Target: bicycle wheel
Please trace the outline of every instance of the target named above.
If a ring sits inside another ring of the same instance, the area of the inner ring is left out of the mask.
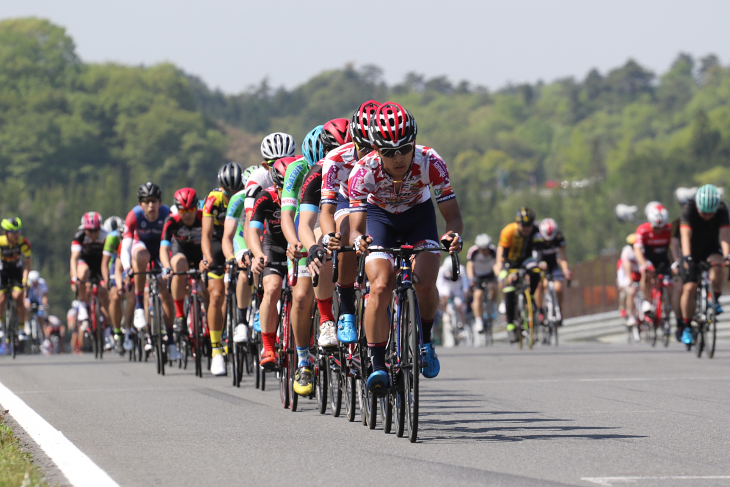
[[[162,320],[161,305],[159,296],[155,296],[153,300],[153,311],[154,313],[152,327],[153,325],[153,337],[154,345],[157,361],[158,374],[165,375],[165,367],[166,357],[164,357],[162,327]]]
[[[488,288],[483,291],[484,296],[483,301],[483,310],[485,311],[484,316],[486,316],[486,319],[484,319],[484,327],[483,332],[485,336],[485,345],[493,345],[493,321],[492,317],[493,311],[493,305],[491,300],[488,296]]]
[[[289,368],[289,376],[288,381],[290,401],[290,408],[292,412],[296,412],[298,405],[298,401],[299,395],[294,390],[294,386],[298,361],[298,357],[296,351],[293,328],[290,318],[291,316],[290,312],[291,306],[291,297],[289,297],[289,312],[287,316],[289,323],[288,327],[289,335],[287,347],[287,351]]]
[[[233,341],[234,329],[236,325],[237,309],[237,305],[235,296],[235,292],[229,291],[226,301],[226,338],[226,353],[230,360],[231,364],[232,385],[235,387],[240,387],[239,362],[240,362],[239,347]],[[230,285],[232,289],[235,289],[235,285],[231,283]]]
[[[406,423],[408,430],[410,443],[414,443],[417,439],[418,427],[419,401],[419,378],[421,370],[421,356],[419,342],[419,327],[417,309],[417,300],[414,289],[406,289],[405,298],[405,303],[402,303],[403,309],[402,315],[406,318],[402,321],[407,340],[404,340],[404,351],[410,348],[408,357],[410,360],[405,362],[407,367],[405,377],[405,389]]]
[[[103,360],[104,344],[105,332],[104,327],[102,323],[101,306],[99,298],[95,296],[92,300],[93,311],[94,321],[96,322],[95,326],[96,332],[96,345],[98,352],[98,358]]]
[[[331,357],[327,359],[326,374],[328,383],[330,404],[333,416],[336,417],[340,416],[343,395],[342,378],[340,368],[347,365],[343,365],[346,359],[340,361],[340,367],[336,367],[335,357]]]
[[[716,299],[713,297],[711,306],[707,309],[707,320],[705,326],[705,332],[704,336],[706,353],[708,358],[713,358],[715,350],[717,328],[716,307]]]
[[[347,377],[345,384],[345,397],[346,415],[348,422],[354,422],[356,416],[357,406],[356,402],[357,394],[357,383],[355,377]]]
[[[384,433],[389,434],[392,428],[393,406],[391,399],[391,394],[387,394],[379,398],[380,405],[381,421],[383,425],[383,429]]]
[[[193,318],[193,341],[193,352],[195,364],[195,371],[197,376],[202,378],[202,357],[204,352],[203,341],[201,308],[198,300],[198,296],[194,294],[192,302]]]
[[[262,372],[259,361],[260,361],[260,357],[258,344],[255,340],[254,346],[254,350],[252,353],[253,365],[253,369],[255,376],[255,388],[259,389],[261,385],[261,378]],[[256,333],[255,331],[253,339],[256,340]]]
[[[325,414],[327,407],[327,397],[329,382],[329,376],[328,357],[324,355],[319,358],[317,365],[315,389],[316,387],[316,394],[318,406],[318,410],[320,414]]]
[[[7,328],[6,345],[10,347],[12,358],[15,359],[17,352],[17,316],[16,303],[11,294],[8,290],[8,294],[6,297],[6,321],[5,321]]]

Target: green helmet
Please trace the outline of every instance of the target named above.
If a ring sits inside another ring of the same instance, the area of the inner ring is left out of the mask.
[[[721,199],[718,189],[713,185],[707,184],[701,187],[700,187],[695,196],[695,200],[698,210],[703,213],[715,213],[720,205]]]
[[[259,165],[254,165],[245,169],[242,174],[242,178],[245,184],[248,180],[253,172],[262,167]]]
[[[6,218],[2,220],[1,225],[3,230],[8,231],[18,231],[21,229],[22,223],[19,217],[14,217],[12,218]]]

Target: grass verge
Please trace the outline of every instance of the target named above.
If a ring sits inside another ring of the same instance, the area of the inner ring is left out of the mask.
[[[33,464],[31,455],[27,452],[23,450],[21,443],[5,420],[6,411],[0,411],[0,487],[10,486],[15,487],[34,487],[38,486],[47,487],[48,485],[44,480],[43,475],[38,467]]]

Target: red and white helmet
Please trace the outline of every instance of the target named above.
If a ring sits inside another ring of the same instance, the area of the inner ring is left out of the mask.
[[[368,133],[370,121],[380,104],[376,101],[372,100],[368,100],[362,104],[353,114],[349,128],[351,135],[351,140],[360,146],[363,146],[367,148],[371,148],[371,145]]]
[[[656,228],[664,226],[668,221],[669,218],[668,211],[662,204],[655,205],[647,211],[647,217],[649,222],[652,226]]]
[[[370,120],[369,129],[369,138],[373,147],[379,149],[383,149],[400,147],[411,143],[415,141],[417,133],[417,126],[414,118],[411,113],[397,103],[391,102],[387,102],[379,106],[377,110]]]
[[[82,220],[82,225],[85,230],[97,230],[101,228],[101,220],[102,220],[101,216],[98,212],[92,211],[93,212],[88,212],[83,215]]]
[[[175,203],[178,208],[183,209],[197,208],[198,203],[199,199],[194,189],[190,188],[181,188],[174,193],[174,199]]]
[[[541,220],[539,226],[539,230],[542,237],[545,241],[552,241],[555,237],[558,230],[558,226],[555,220],[551,218],[546,218]]]
[[[350,131],[350,120],[342,118],[338,118],[325,123],[319,137],[324,146],[324,150],[328,151],[352,141],[352,137]]]

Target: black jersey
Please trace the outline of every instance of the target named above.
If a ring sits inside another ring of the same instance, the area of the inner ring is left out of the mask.
[[[188,226],[183,223],[181,214],[171,214],[165,221],[162,232],[162,239],[163,244],[170,245],[174,239],[181,250],[186,253],[188,251],[197,250],[201,249],[202,225],[203,210],[197,209],[196,217],[192,226]]]
[[[724,202],[720,204],[718,210],[710,220],[704,220],[699,214],[695,200],[691,199],[683,206],[680,221],[680,226],[689,226],[692,231],[691,242],[691,254],[694,256],[703,256],[706,254],[716,253],[719,248],[719,233],[721,228],[730,226],[730,218],[727,207]],[[683,249],[683,253],[688,254],[687,249]]]
[[[315,164],[304,177],[304,181],[301,188],[299,200],[300,200],[300,211],[308,211],[318,213],[321,199],[322,177],[322,166],[318,164]]]
[[[251,219],[249,226],[263,230],[265,229],[266,235],[276,244],[284,248],[288,246],[281,227],[281,201],[278,192],[273,186],[259,193],[254,203]]]

